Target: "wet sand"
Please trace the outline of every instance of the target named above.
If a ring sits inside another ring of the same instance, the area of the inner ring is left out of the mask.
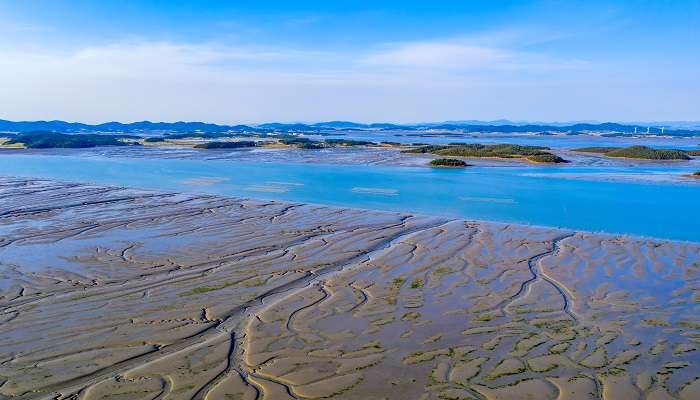
[[[379,399],[700,399],[700,245],[405,214],[62,183],[41,180],[0,178],[0,398],[21,399],[65,398],[96,399],[306,399],[318,398]]]

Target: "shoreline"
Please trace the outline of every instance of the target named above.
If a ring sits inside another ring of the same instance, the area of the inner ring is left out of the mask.
[[[589,372],[609,388],[624,389],[625,385],[610,376],[634,377],[652,365],[681,360],[687,365],[673,372],[681,381],[653,383],[648,389],[684,393],[700,384],[690,372],[700,356],[688,340],[700,327],[692,296],[700,296],[693,277],[700,261],[700,244],[604,235],[549,228],[327,206],[58,182],[44,179],[0,178],[0,191],[7,204],[19,204],[1,214],[3,233],[0,252],[5,267],[0,270],[0,316],[6,336],[0,343],[13,356],[0,360],[1,394],[24,400],[83,392],[88,400],[134,392],[155,393],[162,391],[175,398],[279,393],[280,398],[319,398],[343,392],[343,398],[361,398],[386,392],[389,380],[398,395],[422,392],[437,399],[465,390],[487,397],[516,392],[548,393],[552,385],[578,393],[588,392],[593,381],[566,381]],[[668,353],[652,359],[635,350],[657,345],[646,338],[663,335],[672,349],[684,349],[680,355]],[[599,341],[597,349],[575,350],[592,335]],[[610,365],[600,364],[600,352],[619,337],[610,349]],[[650,300],[647,286],[668,288]],[[629,373],[606,375],[622,364]],[[636,307],[625,306],[627,298],[642,302]],[[674,305],[650,310],[652,303]],[[649,263],[649,274],[636,265]]]
[[[442,218],[452,221],[463,221],[503,227],[510,226],[526,229],[556,230],[564,232],[572,232],[614,239],[619,238],[639,241],[662,242],[700,245],[700,241],[673,239],[620,232],[597,231],[560,226],[545,225],[523,222],[490,220],[475,218],[469,218],[451,215],[432,214],[410,211],[390,210],[348,206],[335,204],[285,200],[257,198],[253,196],[235,196],[187,190],[179,193],[197,196],[215,197],[237,201],[268,202],[286,205],[305,206],[383,214],[408,215],[417,217],[436,218]],[[107,185],[95,182],[60,180],[45,178],[0,175],[0,179],[17,179],[31,181],[44,181],[62,184],[71,184],[85,186],[97,186],[125,190],[135,190],[143,192],[162,193],[169,193],[174,191],[169,191],[137,186]],[[444,168],[448,170],[457,168]]]

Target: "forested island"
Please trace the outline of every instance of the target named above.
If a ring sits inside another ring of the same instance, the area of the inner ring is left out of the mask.
[[[199,149],[223,149],[246,148],[255,147],[257,142],[251,141],[237,141],[223,142],[213,141],[215,142],[210,142],[198,144],[192,147]]]
[[[435,159],[430,161],[429,165],[436,167],[450,167],[452,168],[457,167],[457,168],[461,167],[465,167],[470,166],[462,160],[456,159],[442,158],[440,159]]]
[[[358,140],[346,139],[325,139],[318,141],[307,138],[290,135],[277,138],[278,143],[303,149],[317,149],[341,147],[373,146],[379,145],[375,142]]]
[[[538,163],[564,163],[568,161],[548,151],[549,147],[537,146],[526,146],[510,144],[495,144],[491,145],[464,143],[455,143],[447,145],[428,145],[402,151],[405,153],[424,154],[432,154],[442,156],[488,158],[503,158],[510,159],[519,158]]]
[[[578,152],[603,154],[608,157],[654,160],[690,160],[692,156],[700,156],[700,150],[657,149],[645,146],[631,146],[629,147],[588,147],[573,149],[572,151]]]
[[[109,135],[87,134],[65,134],[53,132],[32,132],[11,137],[3,144],[8,145],[22,145],[27,148],[41,149],[50,148],[88,148],[100,146],[122,146],[138,144],[134,142],[130,143],[122,139],[133,139],[138,137],[126,135]]]
[[[318,149],[325,148],[320,143],[307,138],[290,136],[291,137],[284,137],[278,140],[279,143],[284,145],[291,146],[303,149]]]
[[[369,141],[346,139],[335,139],[313,140],[309,138],[288,134],[269,136],[263,136],[256,134],[246,134],[234,135],[224,132],[195,132],[146,137],[131,135],[123,135],[84,133],[69,134],[44,131],[31,132],[16,134],[9,133],[4,135],[6,139],[2,144],[6,147],[47,148],[84,148],[102,146],[115,146],[138,145],[142,143],[159,145],[170,144],[188,145],[198,149],[224,149],[245,148],[258,146],[279,144],[304,149],[317,149],[343,147],[376,146],[380,144]],[[252,140],[224,141],[215,139],[232,139],[241,137],[262,139],[257,142]],[[203,143],[191,142],[194,140],[209,140]]]

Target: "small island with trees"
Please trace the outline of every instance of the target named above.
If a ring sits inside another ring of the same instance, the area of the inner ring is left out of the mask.
[[[592,153],[602,154],[608,157],[624,158],[650,160],[690,160],[692,156],[700,156],[700,150],[657,149],[646,146],[631,146],[629,147],[588,147],[573,149],[571,150],[575,152]]]
[[[246,148],[255,147],[257,142],[251,141],[227,141],[225,142],[215,141],[213,142],[208,142],[195,145],[192,147],[199,149],[227,149]]]
[[[540,163],[566,163],[567,161],[556,155],[548,151],[549,147],[535,146],[526,146],[510,144],[496,144],[488,145],[482,144],[455,143],[447,145],[429,145],[421,146],[403,151],[404,153],[425,154],[430,154],[442,156],[461,157],[485,158],[523,159],[531,162]]]
[[[462,160],[446,158],[441,158],[439,159],[435,159],[430,161],[429,165],[435,167],[457,168],[461,168],[471,166]]]

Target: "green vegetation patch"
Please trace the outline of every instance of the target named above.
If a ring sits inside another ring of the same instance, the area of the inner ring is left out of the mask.
[[[241,283],[241,281],[232,281],[226,280],[221,284],[217,285],[196,287],[191,289],[184,292],[179,293],[179,296],[182,297],[195,295],[202,294],[222,289]],[[243,285],[250,288],[249,282],[254,282],[257,284],[252,286],[258,286],[256,280],[261,278],[250,278],[243,281]]]
[[[305,143],[314,142],[313,141],[307,138],[303,138],[299,137],[290,136],[288,137],[283,137],[279,139],[280,144],[291,145],[296,145]]]
[[[558,163],[566,161],[547,151],[550,148],[539,146],[525,146],[510,144],[495,144],[491,145],[460,143],[451,145],[432,145],[422,146],[404,151],[405,153],[424,154],[433,154],[441,156],[464,157],[495,158],[525,158],[535,162],[545,162]]]
[[[45,132],[32,132],[19,135],[4,143],[7,144],[23,144],[26,148],[87,148],[101,146],[124,146],[129,144],[120,140],[124,136],[108,135],[86,134],[64,134],[52,132]]]
[[[310,142],[296,144],[298,145],[295,146],[301,149],[322,149],[326,147],[323,144],[311,141],[309,141]]]
[[[188,296],[205,293],[221,289],[223,287],[215,286],[204,286],[202,287],[197,287],[189,290],[185,292],[180,293],[179,296],[184,297],[184,296]]]
[[[671,325],[669,322],[661,320],[651,319],[643,319],[642,321],[646,324],[650,326],[661,327],[670,327]]]
[[[366,141],[346,139],[325,139],[322,141],[317,141],[302,137],[288,136],[284,136],[279,139],[279,143],[294,146],[303,149],[320,149],[332,147],[346,147],[363,146],[376,145],[376,143],[370,141]]]
[[[279,139],[279,143],[292,146],[303,149],[321,149],[325,147],[324,145],[316,141],[306,138],[290,136]]]
[[[700,177],[700,171],[696,171],[698,172],[695,172],[691,175],[695,177]]]
[[[414,289],[421,288],[423,285],[423,279],[419,278],[415,278],[411,283],[410,288]]]
[[[242,148],[246,148],[255,147],[256,143],[253,141],[247,141],[225,142],[218,142],[214,141],[216,142],[211,142],[199,144],[195,145],[194,148],[205,149],[221,149]]]
[[[493,320],[494,316],[491,314],[487,313],[483,313],[472,318],[472,321],[477,322],[487,322]]]
[[[442,158],[440,159],[436,159],[432,160],[429,164],[432,166],[443,167],[464,167],[468,166],[468,164],[462,160],[456,159]]]
[[[528,156],[525,158],[529,161],[537,163],[568,163],[568,161],[556,155],[549,153],[545,153],[547,154],[543,154]]]
[[[612,151],[622,149],[619,147],[582,147],[584,148],[580,148],[572,149],[572,151],[578,152],[595,153],[604,154]]]
[[[405,281],[405,278],[401,277],[397,277],[392,280],[392,285],[396,287],[401,287]]]
[[[258,287],[264,285],[267,281],[264,279],[258,277],[256,278],[250,279],[243,282],[242,285],[249,288],[254,287]]]
[[[450,148],[450,146],[438,145],[423,145],[419,143],[412,144],[419,147],[402,151],[404,153],[428,154],[437,154],[437,152]]]
[[[690,156],[683,150],[664,149],[656,149],[645,146],[633,146],[615,150],[605,153],[606,156],[613,157],[634,158],[639,159],[662,160],[689,160]]]
[[[430,165],[434,167],[445,167],[454,168],[467,167],[468,164],[461,160],[454,158],[440,158],[430,161]]]
[[[418,312],[413,312],[415,311],[411,312],[407,312],[402,315],[401,319],[404,321],[415,320],[419,318],[420,318],[421,314]]]
[[[573,151],[595,153],[603,154],[609,157],[657,160],[688,160],[694,155],[700,154],[700,152],[694,151],[689,151],[673,149],[657,149],[645,146],[631,146],[626,148],[614,147],[588,147],[573,149]]]

